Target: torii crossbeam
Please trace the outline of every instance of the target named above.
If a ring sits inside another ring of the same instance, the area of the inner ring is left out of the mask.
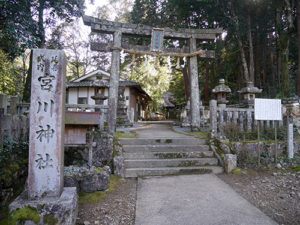
[[[213,40],[222,33],[223,29],[181,29],[175,30],[168,28],[159,29],[149,26],[137,24],[131,24],[108,21],[84,15],[83,18],[84,24],[90,26],[92,32],[106,34],[113,34],[113,42],[109,43],[91,43],[91,49],[97,51],[112,51],[111,70],[109,94],[109,102],[108,127],[110,133],[115,134],[117,113],[119,79],[120,71],[120,51],[125,49],[125,52],[151,55],[166,56],[189,57],[190,61],[189,65],[190,77],[190,87],[191,123],[192,130],[200,130],[200,112],[199,108],[200,98],[199,94],[198,73],[197,55],[203,58],[214,58],[214,51],[201,50],[196,48],[196,41],[199,40],[206,41]],[[189,40],[189,47],[186,46],[180,49],[162,49],[153,51],[153,46],[146,46],[130,45],[122,41],[122,36],[128,36],[143,37],[152,36],[156,30],[161,30],[162,34],[155,43],[159,45],[159,40],[162,44],[162,38],[168,39]]]

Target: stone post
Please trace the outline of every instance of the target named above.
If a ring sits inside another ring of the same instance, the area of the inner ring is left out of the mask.
[[[287,112],[288,116],[287,117],[287,146],[288,154],[288,158],[294,158],[294,154],[293,137],[293,123],[291,115],[290,114],[289,116],[290,112]]]
[[[224,161],[224,168],[226,173],[230,173],[231,172],[235,169],[236,169],[237,165],[237,155],[229,154],[225,154]]]
[[[216,134],[217,132],[217,101],[215,100],[210,100],[209,104],[210,108],[210,120],[211,130],[212,134]]]
[[[3,148],[3,124],[4,110],[3,108],[0,108],[0,148]]]
[[[242,111],[240,111],[239,114],[240,131],[244,131],[244,112]]]
[[[2,114],[6,115],[7,113],[8,100],[8,96],[4,94],[0,94],[0,109],[1,107],[4,111],[4,113]]]
[[[190,61],[189,65],[190,69],[189,68],[190,74],[190,89],[191,87],[190,96],[191,116],[191,129],[194,130],[199,130],[200,128],[200,112],[199,108],[200,102],[199,92],[198,73],[198,69],[197,56],[192,56],[194,57],[190,57]],[[190,51],[191,53],[196,51],[196,39],[191,37],[190,42]]]
[[[252,112],[249,110],[248,109],[246,113],[247,119],[247,131],[252,131]]]
[[[20,99],[16,96],[11,96],[10,99],[10,114],[13,115],[17,115],[18,113],[18,99]]]
[[[31,92],[30,120],[29,153],[28,191],[29,199],[41,198],[46,196],[53,197],[60,197],[63,187],[64,148],[64,126],[65,104],[65,85],[66,63],[66,58],[63,51],[40,49],[35,49],[33,52],[32,73]]]
[[[112,54],[111,66],[110,83],[109,92],[108,107],[109,105],[108,114],[108,127],[109,133],[113,134],[114,135],[116,131],[117,108],[118,104],[118,92],[119,84],[120,64],[120,50],[116,49],[113,49]],[[116,31],[114,34],[114,47],[121,47],[121,41],[122,35],[121,31]]]

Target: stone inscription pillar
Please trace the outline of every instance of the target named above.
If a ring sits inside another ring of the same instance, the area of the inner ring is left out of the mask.
[[[33,199],[45,197],[60,197],[63,187],[64,146],[64,126],[65,104],[65,88],[66,60],[64,51],[40,49],[33,49],[31,92],[30,120],[29,153],[28,193],[29,199]]]
[[[120,65],[120,50],[116,49],[113,49],[112,54],[111,68],[110,81],[109,93],[108,106],[109,106],[108,113],[108,125],[109,133],[113,134],[114,136],[116,129],[117,110],[118,102],[118,91],[119,85]],[[121,47],[121,42],[122,34],[119,30],[114,33],[114,47]]]
[[[190,90],[191,88],[190,95],[191,116],[191,126],[192,130],[199,130],[200,128],[200,112],[199,107],[200,101],[199,92],[198,73],[198,69],[197,56],[192,56],[194,57],[190,57],[190,64],[189,62],[190,70],[189,68],[190,74]],[[196,51],[196,39],[192,38],[190,40],[190,51],[191,53]]]

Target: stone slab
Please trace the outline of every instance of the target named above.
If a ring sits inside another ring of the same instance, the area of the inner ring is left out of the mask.
[[[45,196],[54,197],[59,197],[62,191],[63,185],[64,144],[64,126],[65,104],[65,86],[66,64],[66,58],[64,52],[60,50],[34,49],[33,54],[32,70],[31,91],[30,118],[29,151],[28,187],[29,199],[41,198]]]
[[[37,200],[28,200],[28,194],[26,190],[10,204],[9,207],[11,214],[15,210],[25,208],[23,207],[29,206],[35,208],[39,213],[40,217],[40,221],[37,223],[39,225],[46,224],[45,219],[44,221],[46,215],[50,215],[56,219],[56,225],[74,225],[76,221],[78,213],[78,197],[77,192],[75,187],[65,187],[60,197],[47,197]],[[29,222],[26,223],[33,224],[37,224],[32,221]]]
[[[205,174],[203,175],[193,175],[149,178],[144,179],[138,178],[138,186],[135,224],[138,225],[196,225],[273,225],[277,224],[255,207],[239,195],[229,186],[213,174]]]

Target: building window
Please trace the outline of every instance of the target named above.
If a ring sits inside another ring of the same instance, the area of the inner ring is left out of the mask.
[[[87,98],[85,97],[78,97],[78,104],[87,104]]]
[[[129,100],[129,96],[126,96],[126,100]]]

